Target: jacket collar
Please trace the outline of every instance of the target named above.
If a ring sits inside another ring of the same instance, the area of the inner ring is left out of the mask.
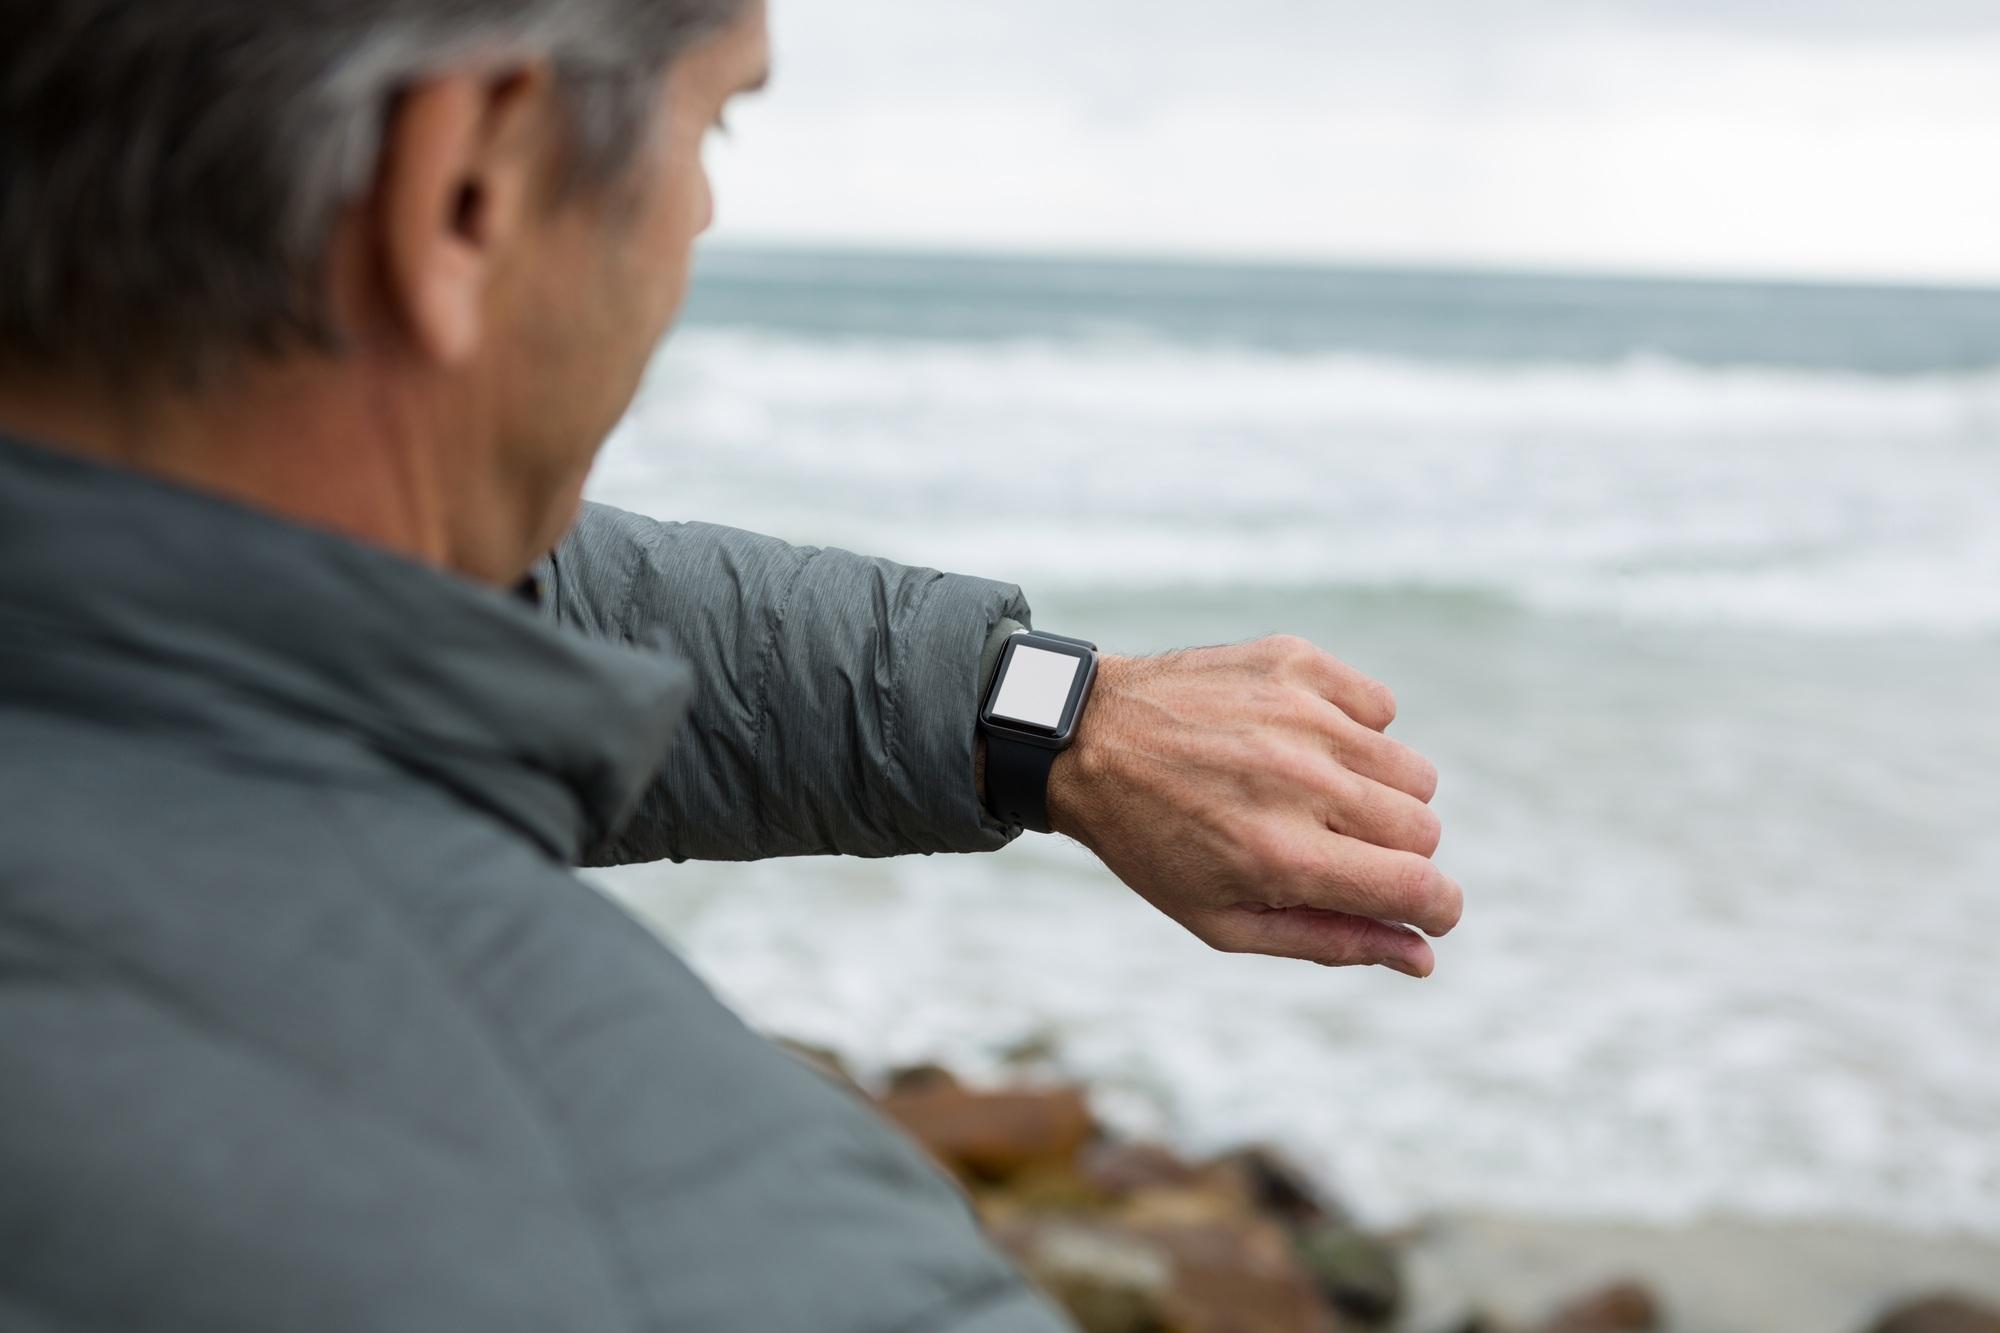
[[[620,827],[661,762],[693,693],[689,668],[672,656],[586,640],[545,623],[522,600],[368,547],[152,478],[0,437],[0,696],[83,712],[101,722],[192,728],[214,743],[317,763],[365,754],[497,815],[567,862]]]

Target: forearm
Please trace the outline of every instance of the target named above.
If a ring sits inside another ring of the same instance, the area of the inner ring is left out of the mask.
[[[977,786],[976,710],[987,652],[1029,614],[1018,588],[783,542],[712,525],[663,523],[592,505],[551,561],[548,612],[579,631],[673,651],[693,663],[700,686],[689,727],[623,835],[591,856],[593,864],[666,859],[744,859],[813,854],[884,855],[993,850],[1012,836],[984,812]]]

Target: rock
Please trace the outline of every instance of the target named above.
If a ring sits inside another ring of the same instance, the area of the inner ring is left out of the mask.
[[[1028,1165],[1004,1181],[987,1186],[976,1193],[982,1210],[1005,1211],[1088,1213],[1102,1211],[1105,1197],[1070,1164],[1051,1161]]]
[[[1205,1181],[1188,1188],[1151,1188],[1101,1212],[1020,1210],[1011,1186],[997,1191],[986,1215],[994,1236],[1092,1333],[1338,1333],[1339,1326],[1296,1254],[1290,1236],[1281,1225],[1250,1210],[1236,1193]]]
[[[1162,1248],[1173,1260],[1174,1281],[1165,1305],[1168,1326],[1176,1333],[1337,1333],[1338,1325],[1294,1253],[1290,1239],[1280,1225],[1263,1217],[1218,1217],[1202,1220],[1197,1209],[1187,1209],[1182,1217],[1157,1217],[1132,1223],[1134,1233]]]
[[[976,1181],[1005,1181],[1032,1168],[1067,1168],[1095,1128],[1083,1093],[1077,1089],[980,1093],[932,1080],[917,1087],[888,1093],[879,1101],[883,1110],[919,1140],[942,1164]]]
[[[1117,1206],[1113,1214],[1126,1224],[1139,1227],[1196,1227],[1211,1224],[1251,1225],[1270,1222],[1252,1208],[1235,1192],[1208,1178],[1198,1178],[1194,1184],[1181,1188],[1156,1188],[1137,1193]]]
[[[1072,1315],[1085,1333],[1169,1333],[1167,1304],[1174,1277],[1173,1261],[1163,1248],[1117,1228],[1059,1218],[996,1227],[996,1238],[1015,1256],[1029,1276]]]
[[[1401,1312],[1406,1295],[1400,1254],[1390,1242],[1357,1228],[1325,1224],[1307,1231],[1297,1241],[1300,1259],[1330,1304],[1340,1313],[1365,1326],[1378,1327],[1393,1324]]]
[[[1079,1172],[1085,1181],[1103,1197],[1113,1200],[1122,1200],[1145,1191],[1163,1189],[1185,1189],[1197,1183],[1200,1177],[1197,1170],[1170,1150],[1157,1144],[1102,1141],[1086,1148],[1079,1162]]]
[[[899,1068],[890,1072],[887,1080],[886,1095],[920,1092],[946,1088],[957,1089],[961,1086],[956,1076],[949,1070],[934,1063]]]
[[[1302,1227],[1325,1222],[1349,1222],[1344,1211],[1325,1197],[1306,1173],[1277,1150],[1267,1147],[1250,1147],[1219,1157],[1205,1169],[1209,1174],[1233,1185],[1253,1208],[1289,1226]]]
[[[1871,1333],[2000,1333],[2000,1310],[1952,1295],[1934,1295],[1897,1307],[1875,1324]]]
[[[1562,1308],[1545,1326],[1546,1333],[1647,1333],[1662,1327],[1660,1304],[1649,1289],[1639,1282],[1630,1279],[1617,1282],[1589,1294]]]

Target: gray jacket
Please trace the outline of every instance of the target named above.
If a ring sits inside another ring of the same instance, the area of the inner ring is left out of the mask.
[[[372,550],[137,476],[0,440],[0,1330],[240,1333],[714,1330],[718,1333],[1051,1333],[1066,1326],[984,1242],[958,1193],[866,1107],[751,1034],[682,964],[570,871],[578,860],[989,850],[1006,841],[971,792],[973,698],[983,643],[996,623],[1027,614],[1016,589],[697,525],[665,525],[594,507],[542,573],[543,610]]]

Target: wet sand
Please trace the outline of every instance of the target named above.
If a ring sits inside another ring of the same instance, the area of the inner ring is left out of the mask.
[[[1642,1279],[1663,1299],[1672,1333],[1863,1333],[1882,1310],[1901,1298],[1950,1289],[2000,1306],[2000,1239],[1910,1234],[1864,1228],[1719,1220],[1683,1227],[1557,1222],[1466,1216],[1429,1222],[1411,1256],[1416,1308],[1404,1327],[1425,1332],[1450,1327],[1470,1309],[1481,1308],[1517,1322],[1539,1318],[1581,1291],[1626,1276]]]

